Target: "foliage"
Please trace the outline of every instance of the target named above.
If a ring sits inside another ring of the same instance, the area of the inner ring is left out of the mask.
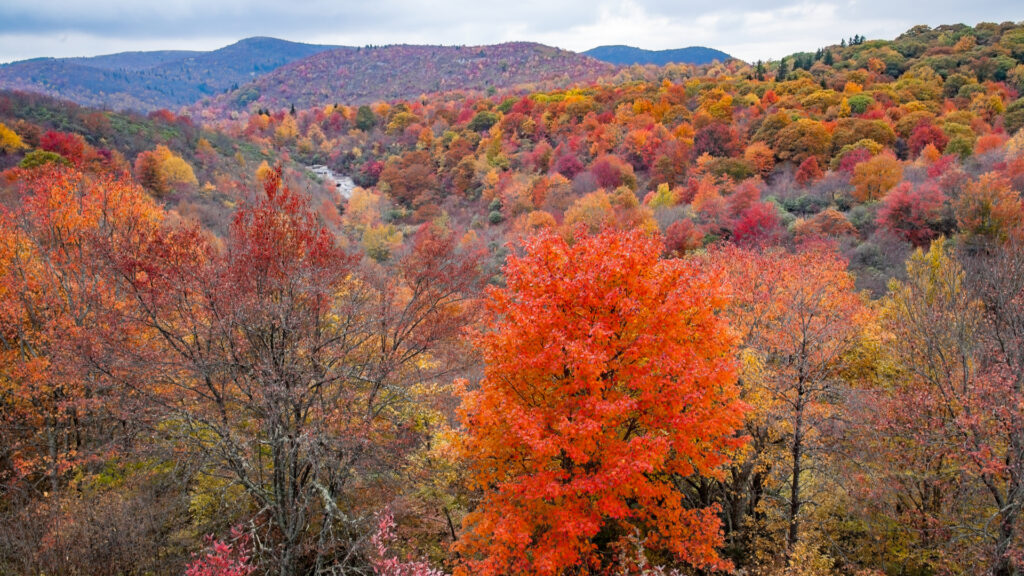
[[[687,508],[682,495],[666,476],[715,476],[739,442],[733,435],[743,408],[736,398],[734,364],[726,357],[733,343],[714,311],[724,304],[716,277],[683,260],[659,261],[660,242],[639,232],[604,231],[594,236],[577,236],[572,246],[548,231],[527,240],[523,256],[510,257],[505,270],[506,288],[490,290],[488,328],[473,338],[485,358],[485,375],[478,389],[466,389],[461,416],[466,429],[463,451],[473,484],[483,491],[480,506],[465,519],[466,531],[458,545],[466,560],[461,573],[561,574],[577,565],[597,569],[614,564],[614,547],[639,530],[653,547],[667,551],[673,558],[698,567],[726,567],[714,549],[721,542],[715,508]]]
[[[191,166],[165,146],[159,145],[152,151],[144,152],[137,157],[135,164],[136,176],[143,185],[158,196],[162,196],[174,189],[184,186],[197,186],[198,182]]]
[[[234,543],[230,544],[219,540],[214,540],[211,535],[207,537],[209,548],[201,557],[197,557],[186,569],[185,576],[248,576],[254,572],[256,568],[249,563],[250,559],[246,551],[250,544],[250,537],[237,529],[232,530],[232,539]]]

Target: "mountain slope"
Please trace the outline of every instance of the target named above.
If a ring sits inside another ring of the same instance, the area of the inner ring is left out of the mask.
[[[23,61],[0,66],[0,89],[12,89],[36,92],[68,99],[84,105],[148,111],[163,108],[179,108],[193,103],[205,97],[220,93],[291,62],[335,47],[297,43],[271,38],[258,37],[246,39],[226,47],[208,52],[169,51],[121,53],[90,58],[38,59]]]
[[[724,61],[732,58],[728,53],[709,48],[696,46],[683,48],[653,51],[622,45],[609,45],[607,46],[600,46],[582,53],[588,56],[609,63],[619,65],[646,64],[663,65],[670,63],[707,64],[715,60]]]
[[[231,110],[262,107],[276,109],[293,105],[303,108],[331,103],[359,104],[382,100],[415,98],[422,94],[452,90],[482,90],[506,88],[527,84],[535,86],[591,81],[616,71],[614,66],[582,55],[538,44],[521,42],[486,46],[443,46],[401,45],[366,48],[340,48],[291,63],[236,90],[216,97],[203,105],[215,109]]]
[[[192,57],[200,56],[205,53],[200,51],[168,50],[162,51],[145,51],[127,52],[89,57],[79,57],[60,59],[64,61],[89,67],[110,70],[143,70],[167,63],[186,59]]]

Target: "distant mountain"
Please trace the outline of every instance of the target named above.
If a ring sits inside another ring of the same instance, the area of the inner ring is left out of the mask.
[[[80,57],[61,59],[67,62],[95,68],[110,70],[142,70],[168,63],[183,60],[187,58],[200,56],[206,53],[199,51],[145,51],[143,52],[127,52],[91,57]]]
[[[729,54],[718,50],[697,46],[675,49],[653,51],[622,45],[612,45],[608,46],[601,46],[582,53],[586,55],[601,61],[617,65],[650,64],[661,66],[669,63],[702,64],[708,64],[715,60],[723,62],[732,58]]]
[[[486,91],[490,89],[504,89],[527,84],[537,88],[593,81],[602,76],[614,74],[617,67],[583,55],[535,43],[519,42],[485,46],[455,46],[401,45],[361,48],[345,47],[317,54],[282,67],[233,91],[203,103],[204,107],[225,110],[263,107],[275,110],[292,105],[302,108],[333,103],[360,104],[383,100],[415,98],[422,94],[455,90]]]
[[[0,88],[36,92],[67,99],[88,106],[145,111],[163,108],[177,109],[194,103],[203,98],[229,90],[289,63],[337,47],[305,44],[263,37],[245,39],[229,46],[209,52],[176,51],[132,52],[86,58],[44,58],[16,62],[0,66]]]

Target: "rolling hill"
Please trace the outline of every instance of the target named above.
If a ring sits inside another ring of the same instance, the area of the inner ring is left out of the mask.
[[[725,61],[733,57],[722,51],[709,48],[696,46],[677,49],[659,50],[655,51],[620,45],[600,46],[582,53],[586,55],[601,61],[617,65],[649,64],[658,65],[664,65],[669,63],[708,64],[715,60]]]
[[[259,107],[277,109],[292,105],[303,108],[331,103],[359,104],[382,100],[415,98],[422,94],[454,90],[476,90],[503,89],[527,84],[537,88],[554,84],[567,85],[578,82],[588,82],[617,71],[615,66],[580,54],[534,43],[517,42],[486,46],[455,46],[401,45],[361,48],[344,47],[320,53],[284,66],[233,91],[215,97],[202,105],[213,109],[234,110]]]
[[[36,92],[67,99],[83,105],[142,111],[164,108],[175,109],[189,105],[203,98],[226,91],[286,64],[335,47],[297,43],[262,36],[242,40],[229,46],[209,52],[174,51],[132,52],[86,58],[47,58],[22,61],[0,66],[0,88]]]

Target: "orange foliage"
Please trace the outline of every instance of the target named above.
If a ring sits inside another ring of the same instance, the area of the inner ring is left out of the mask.
[[[994,173],[988,173],[981,176],[977,182],[970,183],[962,194],[955,206],[958,223],[963,232],[969,236],[1000,240],[1004,240],[1013,234],[1019,233],[1024,223],[1024,203],[1006,179]]]
[[[473,337],[487,364],[480,388],[465,392],[461,418],[466,430],[462,445],[472,484],[483,491],[480,506],[465,519],[466,531],[457,546],[463,557],[460,575],[565,574],[574,569],[606,569],[616,549],[639,530],[650,548],[665,550],[675,558],[699,568],[727,568],[715,550],[722,542],[716,508],[688,509],[672,477],[718,476],[731,448],[739,446],[733,434],[742,421],[742,406],[737,400],[735,364],[728,359],[734,342],[717,311],[725,304],[718,277],[685,260],[660,260],[661,242],[639,232],[606,231],[596,236],[577,236],[573,245],[547,231],[525,242],[525,255],[510,257],[505,269],[508,287],[490,289],[486,330]]]
[[[748,146],[744,152],[744,159],[751,164],[755,172],[763,178],[771,174],[775,164],[775,153],[767,144],[760,142],[753,142]]]
[[[883,153],[857,165],[854,170],[854,174],[851,182],[855,187],[852,197],[861,202],[868,202],[882,199],[889,190],[899,183],[902,178],[903,171],[901,163],[892,154]]]
[[[167,147],[159,144],[154,150],[141,153],[137,158],[135,164],[136,176],[141,184],[159,196],[166,194],[176,188],[184,186],[196,186],[198,182],[191,166]]]
[[[140,188],[125,178],[95,177],[52,164],[21,174],[21,202],[17,209],[0,214],[0,429],[18,432],[2,436],[17,475],[13,480],[49,478],[47,490],[53,492],[83,463],[113,448],[110,437],[119,410],[131,410],[133,396],[128,390],[112,387],[117,375],[92,368],[83,357],[103,358],[103,335],[123,346],[131,346],[133,334],[129,328],[111,322],[111,316],[126,296],[116,289],[106,266],[110,258],[149,235],[162,218],[162,212]]]
[[[857,236],[857,230],[843,214],[834,209],[826,209],[808,220],[798,222],[794,227],[794,235],[798,238],[807,238],[822,237],[837,238],[845,236]]]

